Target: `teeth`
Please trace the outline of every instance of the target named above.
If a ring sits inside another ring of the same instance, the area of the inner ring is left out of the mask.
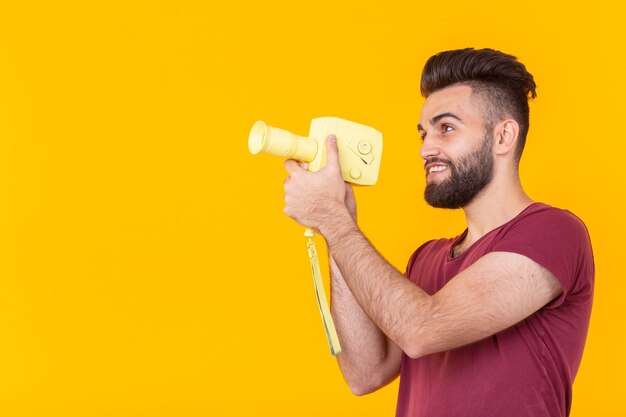
[[[434,166],[429,168],[429,174],[432,173],[441,171],[447,169],[447,167],[445,166]]]

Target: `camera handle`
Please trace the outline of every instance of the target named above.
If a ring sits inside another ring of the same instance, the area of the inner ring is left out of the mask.
[[[305,230],[304,236],[308,238],[307,248],[310,260],[316,295],[319,309],[321,314],[324,327],[332,356],[338,356],[341,352],[341,347],[333,320],[331,315],[323,285],[321,274],[321,270],[317,254],[316,246],[314,240],[315,233],[310,227]]]

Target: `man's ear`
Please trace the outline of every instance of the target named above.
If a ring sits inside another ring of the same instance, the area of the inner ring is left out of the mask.
[[[494,130],[494,149],[497,155],[503,155],[514,151],[517,144],[519,133],[519,125],[515,119],[506,119],[497,124]]]

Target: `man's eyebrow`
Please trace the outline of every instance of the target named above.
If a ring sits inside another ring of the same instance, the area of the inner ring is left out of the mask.
[[[445,117],[450,117],[455,119],[463,123],[462,119],[453,113],[449,112],[444,112],[446,113],[442,113],[435,116],[430,120],[430,124],[432,125],[436,124],[439,120]],[[422,131],[425,130],[422,125],[418,123],[418,130]]]

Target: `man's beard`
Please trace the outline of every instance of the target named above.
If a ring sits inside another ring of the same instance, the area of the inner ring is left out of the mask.
[[[427,184],[424,194],[425,201],[433,207],[454,209],[463,207],[470,203],[475,197],[492,180],[494,162],[492,154],[492,139],[489,134],[486,134],[480,147],[468,155],[461,158],[454,164],[450,161],[437,158],[428,159],[427,162],[438,162],[447,164],[450,176],[438,184],[432,182]]]

